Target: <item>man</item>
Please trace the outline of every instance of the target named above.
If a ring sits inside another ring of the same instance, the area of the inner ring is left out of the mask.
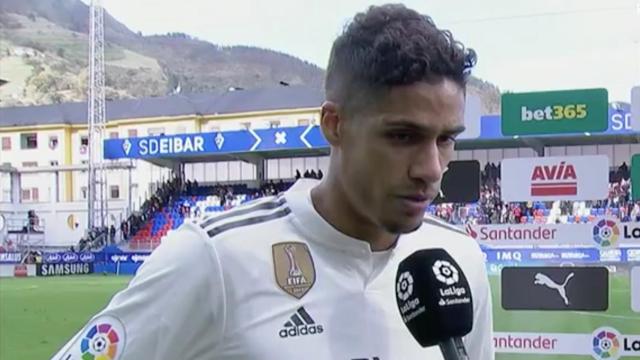
[[[56,359],[80,359],[83,354],[103,354],[111,350],[111,359],[216,359],[311,359],[342,360],[365,359],[443,359],[438,347],[421,348],[404,326],[395,302],[395,275],[398,263],[419,248],[444,248],[457,260],[469,279],[474,297],[474,329],[464,340],[471,359],[493,359],[491,332],[491,299],[482,255],[476,242],[449,224],[424,216],[424,209],[437,195],[442,175],[453,154],[455,136],[462,131],[466,72],[465,52],[449,33],[438,30],[430,19],[400,5],[386,5],[358,14],[333,46],[326,77],[326,100],[322,107],[322,131],[331,146],[330,168],[323,181],[301,179],[284,195],[262,199],[182,227],[163,242],[141,268],[127,289],[116,295],[104,311],[97,316],[57,355]]]

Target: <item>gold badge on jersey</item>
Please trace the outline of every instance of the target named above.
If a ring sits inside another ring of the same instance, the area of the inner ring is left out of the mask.
[[[273,259],[276,282],[281,289],[298,299],[302,298],[311,288],[315,282],[315,270],[312,258],[308,247],[306,244],[298,242],[285,242],[274,244],[272,248]]]

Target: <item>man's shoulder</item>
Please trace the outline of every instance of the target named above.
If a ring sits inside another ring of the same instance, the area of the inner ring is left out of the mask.
[[[450,232],[454,233],[458,236],[468,237],[468,235],[463,228],[457,226],[449,223],[439,218],[426,214],[423,218],[423,226],[420,228],[429,231],[427,230],[432,230],[436,229],[437,230]]]
[[[481,250],[479,244],[470,236],[466,233],[464,229],[431,216],[425,216],[422,225],[414,232],[406,236],[408,249],[413,251],[419,249],[441,248],[451,253],[456,258],[464,259],[473,258],[481,259]]]
[[[255,239],[263,239],[274,233],[283,233],[287,222],[287,218],[292,212],[284,196],[280,195],[257,199],[226,211],[206,216],[194,222],[193,226],[197,227],[206,239],[216,244],[231,242],[242,242],[241,246],[247,246]]]
[[[193,260],[198,258],[200,262],[211,263],[218,267],[223,263],[228,263],[238,259],[245,261],[270,255],[272,245],[279,242],[290,241],[301,241],[297,235],[292,232],[287,216],[291,212],[284,198],[279,196],[263,198],[241,205],[230,210],[206,216],[200,219],[187,221],[165,238],[159,248],[153,251],[172,255],[154,257],[158,261],[169,263],[183,263],[185,267],[192,266]]]

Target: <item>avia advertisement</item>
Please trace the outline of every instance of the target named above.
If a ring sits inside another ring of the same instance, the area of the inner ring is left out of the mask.
[[[507,202],[532,201],[581,200],[596,200],[605,199],[608,195],[609,162],[607,156],[603,155],[583,156],[547,157],[503,159],[501,163],[501,177],[502,181],[501,198]]]

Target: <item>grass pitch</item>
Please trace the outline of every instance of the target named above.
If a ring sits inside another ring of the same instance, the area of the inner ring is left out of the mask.
[[[617,274],[610,276],[609,307],[606,312],[584,312],[574,311],[570,312],[554,311],[509,311],[503,310],[500,301],[501,297],[500,276],[490,276],[492,290],[494,322],[494,330],[498,332],[578,333],[589,334],[601,326],[611,326],[623,334],[640,334],[640,313],[636,313],[631,310],[630,278],[626,275]],[[592,356],[507,354],[497,354],[496,360],[593,360]]]
[[[128,284],[130,277],[92,275],[88,276],[60,277],[6,278],[0,279],[0,360],[36,360],[49,359],[78,331],[84,326],[89,319],[105,306],[114,294]]]
[[[95,314],[104,307],[116,292],[126,287],[132,277],[92,275],[88,276],[38,278],[16,278],[0,279],[0,360],[33,360],[48,359],[68,341]],[[575,312],[507,311],[501,309],[500,298],[500,278],[496,275],[491,277],[494,313],[494,329],[500,332],[550,332],[589,333],[601,326],[612,326],[622,333],[633,334],[640,334],[640,314],[631,311],[629,276],[616,275],[611,277],[609,311],[600,313]],[[591,360],[591,356],[556,356],[497,354],[497,360]]]

